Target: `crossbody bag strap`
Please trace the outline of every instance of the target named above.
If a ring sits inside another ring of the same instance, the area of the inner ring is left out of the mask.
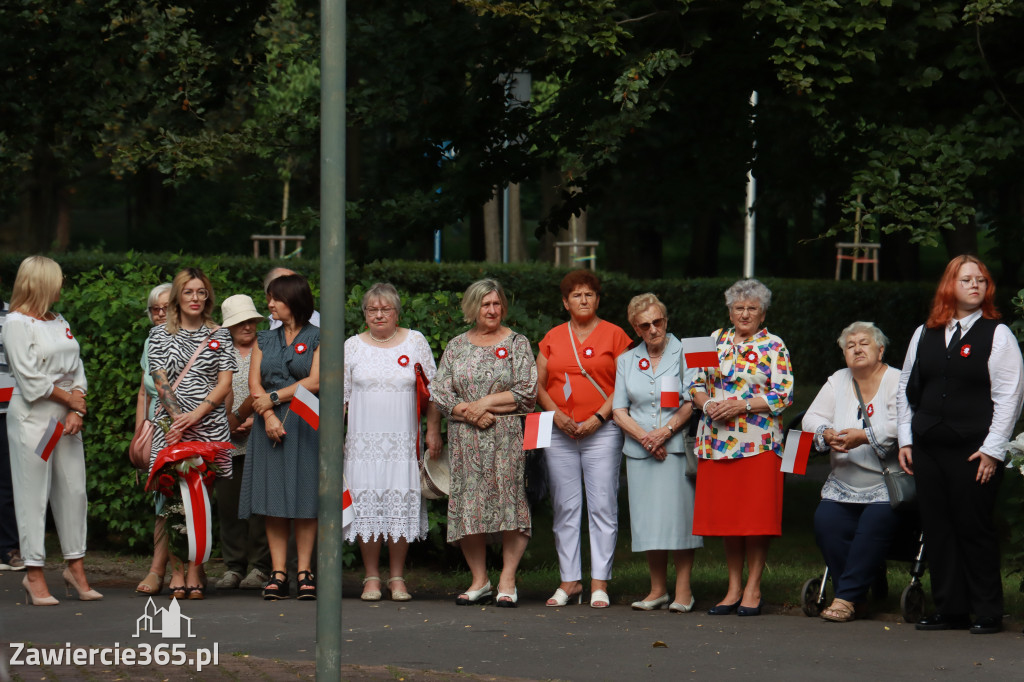
[[[170,389],[175,392],[178,387],[205,346],[201,341],[195,351]],[[155,411],[163,408],[162,401],[158,399]],[[211,329],[211,335],[221,328],[215,324]]]
[[[857,380],[851,376],[851,380],[853,384],[858,401],[863,420],[867,429],[872,429],[871,423]],[[886,466],[891,466],[893,463],[888,452],[880,458]],[[869,445],[871,444],[871,440],[869,437]],[[873,444],[871,449],[874,449]]]
[[[607,400],[608,395],[601,387],[588,373],[583,367],[580,361],[573,333],[571,327],[571,321],[567,325],[570,338],[570,344],[572,348],[576,362],[583,376],[589,380],[597,390],[604,400]]]

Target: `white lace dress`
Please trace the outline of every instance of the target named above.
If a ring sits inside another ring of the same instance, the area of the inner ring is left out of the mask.
[[[421,495],[416,449],[419,421],[416,416],[415,364],[420,363],[428,379],[432,381],[437,368],[430,347],[420,331],[410,330],[405,341],[394,348],[372,347],[356,335],[347,339],[344,349],[344,398],[348,408],[348,424],[345,448],[345,476],[352,497],[355,519],[346,531],[346,540],[354,542],[359,535],[365,541],[379,538],[416,540],[425,538],[428,530],[426,508]]]

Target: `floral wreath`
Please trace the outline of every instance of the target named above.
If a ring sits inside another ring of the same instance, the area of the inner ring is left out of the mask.
[[[638,365],[640,369],[645,371],[650,368],[650,361],[646,358],[640,358]]]
[[[398,358],[397,362],[401,367],[405,367],[409,365],[410,361],[409,357],[403,354]]]
[[[961,357],[969,357],[971,352],[971,348],[970,344],[966,344],[961,347],[960,351]]]
[[[66,331],[65,331],[67,339],[72,339],[74,338],[70,330],[70,328],[66,328]]]
[[[213,351],[219,350],[221,344],[220,344],[219,340],[215,339],[211,339],[208,345],[210,349],[215,350]]]
[[[305,353],[308,349],[307,345],[303,343],[299,343],[295,345],[295,351],[297,354],[301,354]]]
[[[495,352],[495,356],[499,359],[503,359],[507,358],[508,354],[508,350],[503,347],[499,347]]]

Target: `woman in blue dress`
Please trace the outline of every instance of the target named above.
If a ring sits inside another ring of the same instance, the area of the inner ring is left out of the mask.
[[[308,322],[314,310],[313,298],[306,279],[298,275],[286,275],[272,280],[267,289],[268,308],[283,325],[275,329],[260,332],[251,359],[249,381],[254,417],[240,495],[239,518],[245,519],[254,514],[264,515],[272,566],[271,577],[264,590],[264,599],[275,600],[288,597],[287,550],[290,531],[293,523],[297,556],[297,599],[316,600],[316,581],[311,569],[312,552],[316,540],[319,462],[319,441],[317,431],[297,415],[289,415],[290,404],[300,384],[313,394],[319,391],[319,328]]]

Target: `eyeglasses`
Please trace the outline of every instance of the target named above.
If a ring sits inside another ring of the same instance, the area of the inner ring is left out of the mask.
[[[741,314],[746,313],[755,314],[760,311],[760,307],[748,306],[744,306],[739,305],[732,307],[732,311],[737,314]]]
[[[182,291],[182,299],[189,299],[196,298],[203,301],[207,300],[209,296],[209,292],[205,289],[200,289],[196,290],[186,290]]]
[[[979,277],[964,277],[959,279],[960,286],[963,288],[970,288],[972,284],[976,284],[980,288],[986,286],[988,281],[985,277]]]
[[[166,314],[168,306],[150,306],[149,309],[150,313],[154,315]]]
[[[652,326],[659,329],[663,328],[666,324],[666,318],[662,317],[649,322],[638,323],[637,328],[643,333],[648,332]]]
[[[380,308],[370,307],[365,309],[366,315],[373,317],[377,316],[379,314],[385,316],[390,316],[395,309],[392,307],[382,307]]]

